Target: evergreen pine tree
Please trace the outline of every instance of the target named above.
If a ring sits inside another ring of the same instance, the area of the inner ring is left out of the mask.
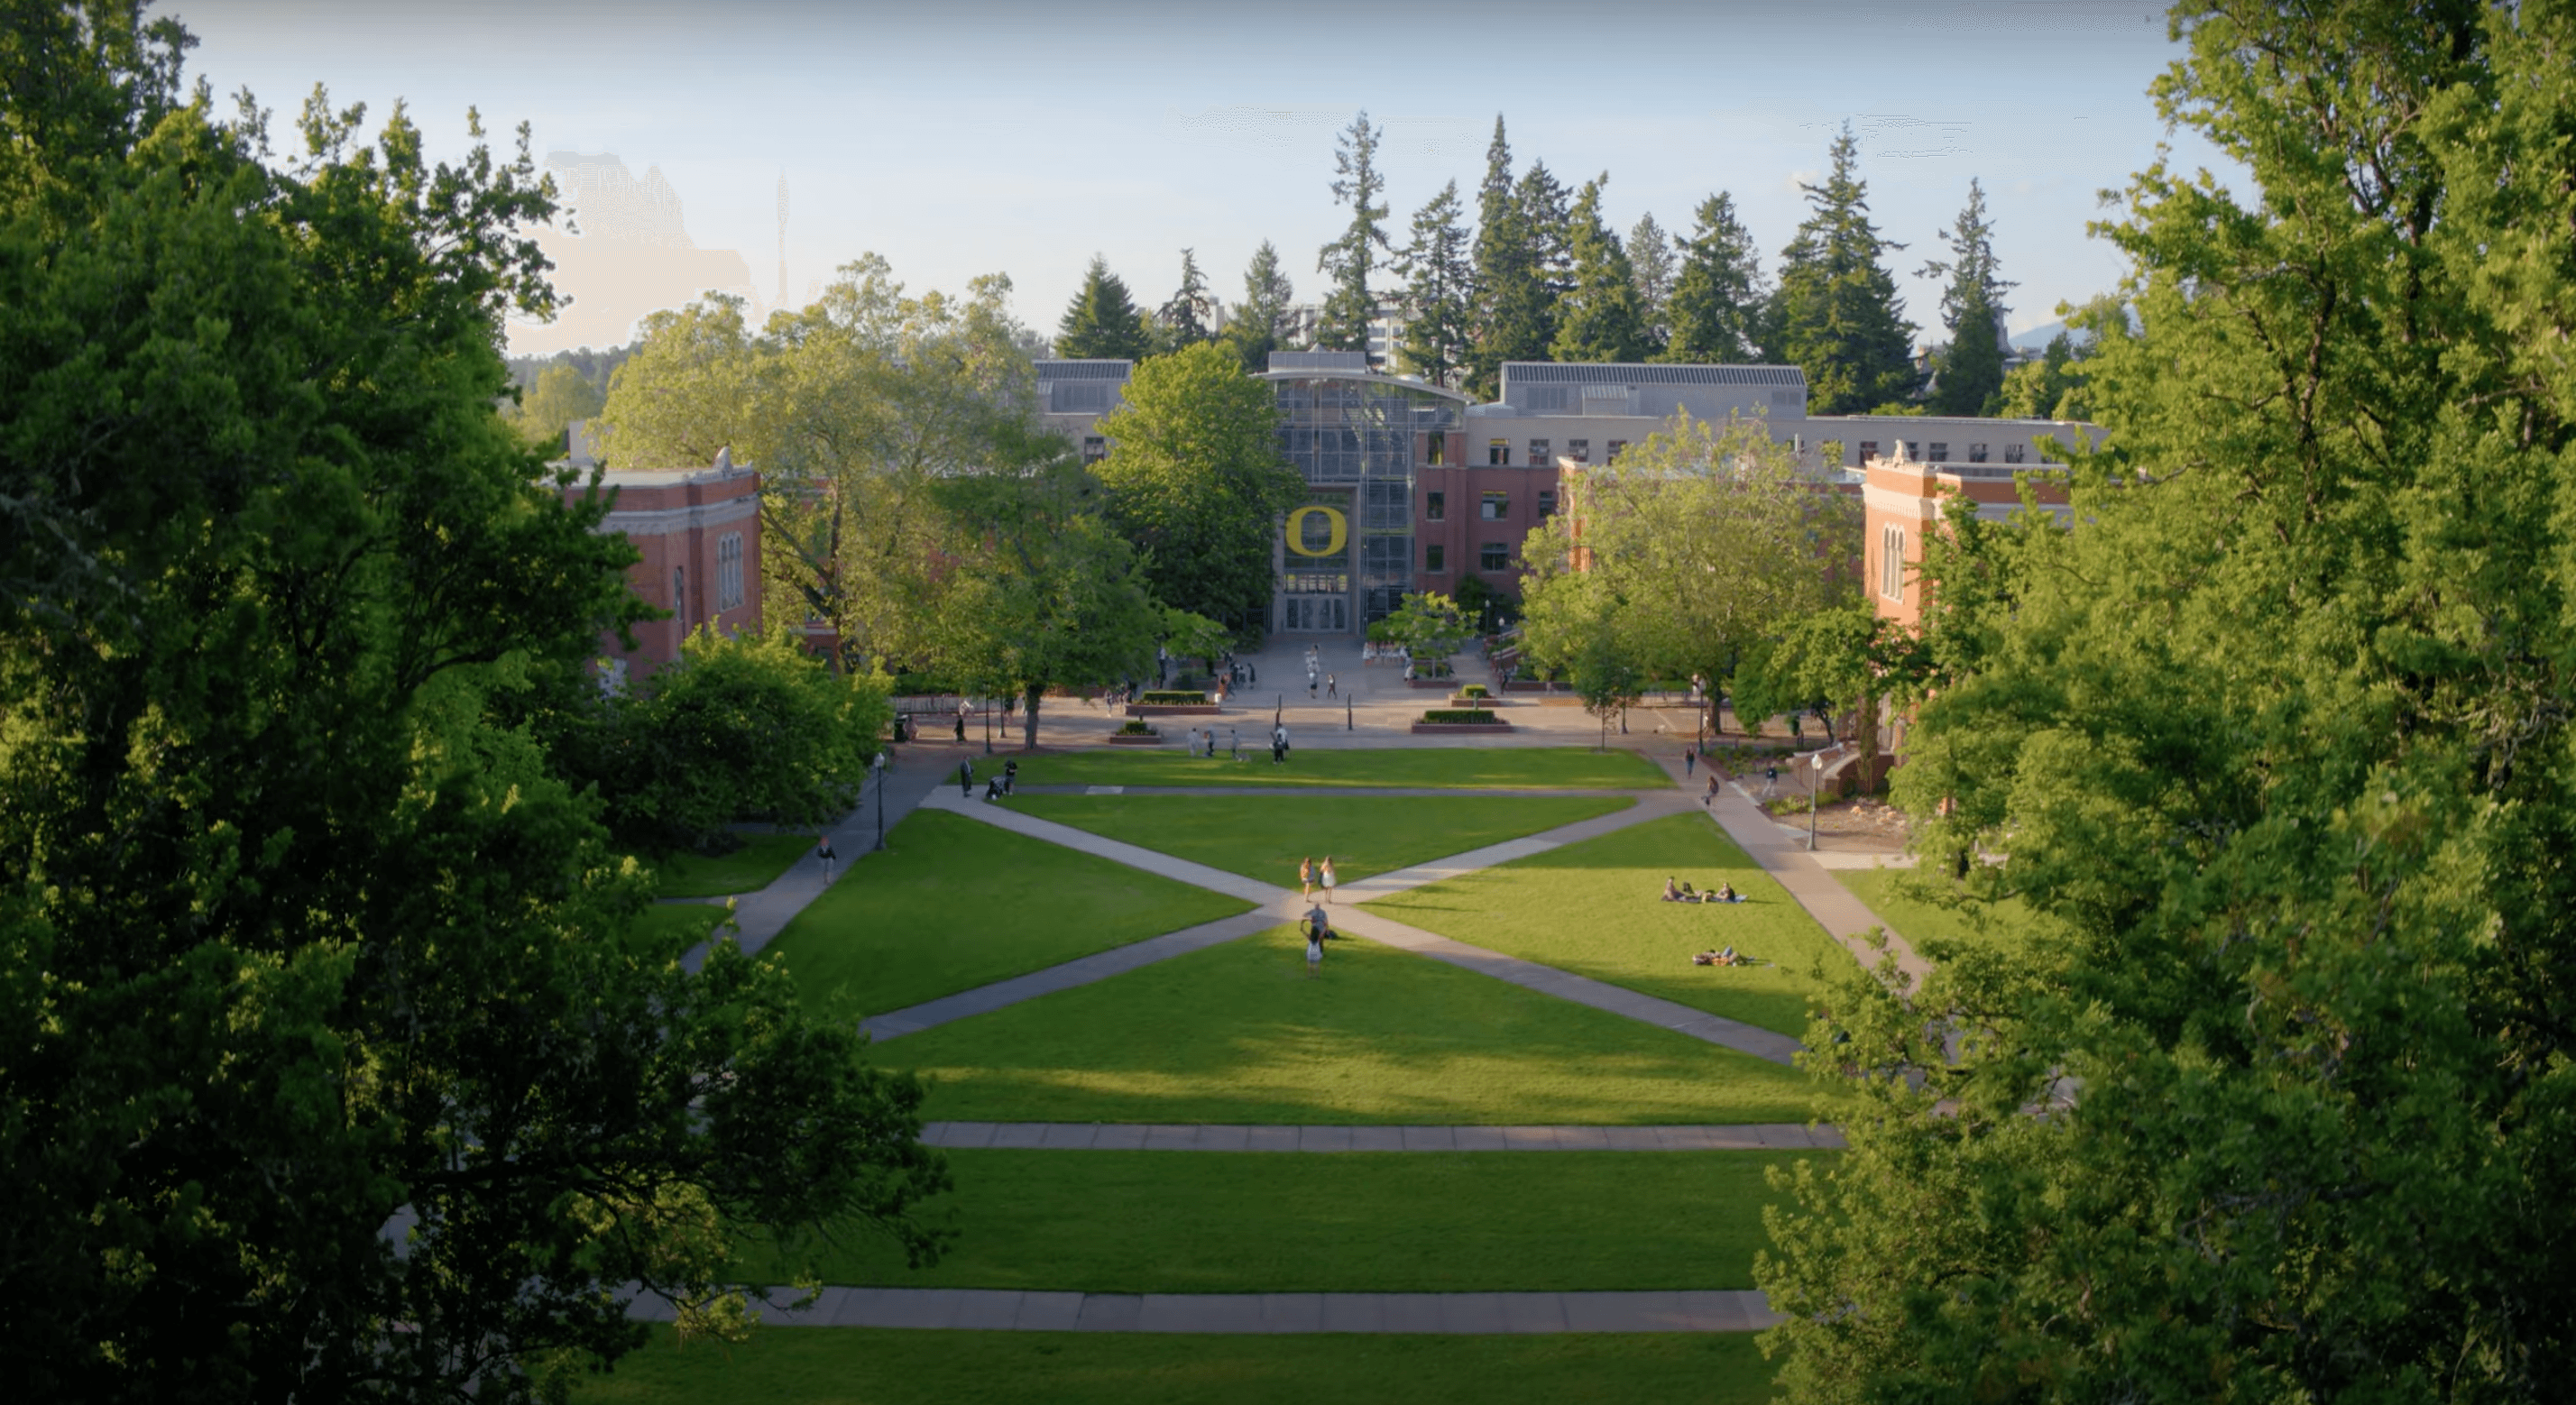
[[[1213,338],[1217,310],[1215,302],[1209,295],[1203,274],[1196,264],[1193,250],[1184,247],[1182,275],[1178,290],[1156,313],[1156,339],[1162,351],[1172,351]]]
[[[1634,269],[1618,237],[1600,218],[1600,193],[1608,178],[1606,172],[1581,188],[1567,219],[1569,262],[1568,290],[1559,304],[1558,328],[1550,347],[1551,358],[1563,362],[1628,362],[1642,360],[1647,352],[1645,324],[1638,306]]]
[[[1245,298],[1231,311],[1224,334],[1248,375],[1267,371],[1267,358],[1273,350],[1286,349],[1288,312],[1294,296],[1292,283],[1281,267],[1277,250],[1270,241],[1264,239],[1248,265],[1244,276]]]
[[[2005,307],[2000,298],[2014,284],[2000,279],[1981,184],[1972,177],[1969,198],[1952,229],[1939,235],[1951,257],[1927,261],[1922,276],[1950,278],[1940,306],[1950,338],[1929,403],[1935,414],[1973,416],[1995,413],[2004,381],[2002,341]]]
[[[1069,359],[1102,358],[1139,360],[1151,351],[1151,344],[1143,321],[1124,282],[1108,270],[1104,257],[1094,254],[1083,283],[1060,322],[1055,348],[1057,356]]]
[[[1561,297],[1571,286],[1573,257],[1569,193],[1541,161],[1534,161],[1515,187],[1514,197],[1528,227],[1537,270],[1552,297]]]
[[[1469,337],[1469,289],[1473,276],[1469,235],[1462,222],[1463,208],[1454,179],[1412,217],[1410,241],[1393,265],[1408,279],[1405,299],[1410,318],[1400,349],[1403,366],[1435,384],[1449,387],[1457,381]]]
[[[1479,189],[1479,227],[1475,236],[1471,320],[1473,332],[1465,363],[1465,385],[1472,397],[1489,401],[1498,391],[1498,366],[1505,357],[1502,347],[1517,340],[1507,326],[1527,299],[1523,286],[1533,275],[1526,227],[1515,204],[1511,157],[1502,116],[1498,115],[1488,151],[1486,173]]]
[[[1676,272],[1676,261],[1671,238],[1650,212],[1641,217],[1627,237],[1626,250],[1633,269],[1639,309],[1645,325],[1650,358],[1660,353],[1670,337],[1667,309]]]
[[[1861,413],[1911,395],[1916,378],[1911,356],[1911,325],[1903,319],[1892,276],[1882,263],[1885,252],[1905,247],[1884,239],[1869,220],[1866,187],[1856,173],[1857,144],[1847,122],[1830,149],[1831,169],[1822,185],[1800,185],[1812,212],[1784,252],[1776,306],[1776,354],[1806,371],[1811,414],[1835,415]]]
[[[1331,186],[1336,202],[1352,206],[1352,220],[1342,237],[1320,250],[1317,269],[1331,276],[1332,286],[1323,304],[1316,340],[1320,348],[1366,352],[1377,303],[1368,283],[1380,253],[1392,249],[1385,223],[1390,208],[1379,202],[1385,181],[1376,164],[1376,153],[1383,129],[1371,126],[1364,110],[1337,140],[1336,179]]]
[[[1765,359],[1759,332],[1766,297],[1753,238],[1736,215],[1729,193],[1719,192],[1705,199],[1697,209],[1695,234],[1682,242],[1680,264],[1665,311],[1668,333],[1660,361],[1687,364],[1753,364]]]

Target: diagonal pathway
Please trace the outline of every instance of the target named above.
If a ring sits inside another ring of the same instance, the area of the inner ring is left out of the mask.
[[[1064,963],[869,1018],[862,1022],[862,1029],[874,1040],[892,1039],[1046,995],[1107,979],[1131,970],[1248,936],[1280,924],[1281,918],[1276,912],[1257,910],[1099,952]]]
[[[1538,788],[1257,785],[1251,786],[1023,785],[1016,788],[1019,795],[1092,795],[1107,794],[1154,798],[1193,798],[1197,797],[1266,798],[1289,796],[1335,799],[1485,797],[1516,798],[1586,797],[1644,797],[1660,793],[1648,788]]]
[[[1730,783],[1707,808],[1731,839],[1782,886],[1865,969],[1875,967],[1880,957],[1866,938],[1873,927],[1887,932],[1888,949],[1909,984],[1919,982],[1930,970],[1929,963],[1805,850],[1803,836],[1794,838],[1772,820],[1740,785]],[[1670,760],[1658,760],[1681,786],[1683,779]]]
[[[1124,1294],[1022,1290],[831,1287],[804,1309],[768,1307],[761,1313],[764,1325],[1006,1331],[1096,1331],[1189,1334],[1431,1333],[1488,1335],[1593,1332],[1745,1332],[1763,1330],[1781,1321],[1758,1290],[1694,1290],[1583,1292]],[[628,1304],[631,1318],[669,1322],[675,1315],[668,1301],[637,1295]],[[794,1301],[796,1289],[772,1289],[774,1301]]]
[[[1834,1126],[1787,1124],[1601,1126],[1597,1125],[1337,1125],[1238,1125],[958,1122],[926,1122],[920,1139],[925,1145],[961,1149],[1107,1150],[1287,1153],[1552,1151],[1605,1151],[1628,1152],[1838,1149],[1846,1144]]]
[[[1620,1015],[1778,1063],[1791,1064],[1800,1047],[1794,1038],[1693,1008],[1425,932],[1357,907],[1335,904],[1334,921],[1338,929],[1562,999]],[[1019,833],[1262,904],[1271,925],[1301,916],[1305,905],[1294,894],[1212,868],[993,805],[940,792],[924,802],[930,807],[952,810]],[[1518,858],[1686,809],[1687,802],[1669,798],[1481,850],[1478,855],[1509,849]],[[1378,876],[1372,897],[1430,882],[1482,865],[1458,856]],[[879,1017],[870,1027],[911,1032],[942,1022],[926,1004]],[[1357,898],[1366,885],[1354,882],[1345,893]],[[1047,991],[1033,983],[1019,999]],[[1035,983],[1044,971],[1019,980]]]

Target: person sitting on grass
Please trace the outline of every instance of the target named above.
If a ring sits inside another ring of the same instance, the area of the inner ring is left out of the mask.
[[[1713,900],[1725,903],[1735,903],[1743,900],[1741,895],[1734,890],[1730,883],[1721,885]]]
[[[1668,876],[1661,898],[1664,902],[1678,902],[1684,900],[1672,877]]]
[[[1697,902],[1701,900],[1700,896],[1690,883],[1685,880],[1680,883],[1678,900],[1684,902]]]
[[[1746,964],[1743,958],[1738,955],[1733,947],[1729,945],[1721,950],[1700,952],[1692,956],[1693,965],[1712,966],[1733,966]]]

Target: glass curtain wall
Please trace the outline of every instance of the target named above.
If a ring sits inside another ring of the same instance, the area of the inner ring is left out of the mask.
[[[1462,424],[1463,400],[1426,388],[1366,376],[1308,375],[1274,376],[1281,452],[1305,479],[1309,496],[1288,517],[1283,534],[1275,628],[1295,633],[1350,633],[1393,612],[1415,579],[1412,510],[1418,437],[1425,434],[1445,435]]]

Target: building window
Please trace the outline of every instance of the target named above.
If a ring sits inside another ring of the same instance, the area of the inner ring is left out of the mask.
[[[1605,462],[1609,464],[1616,464],[1627,446],[1627,441],[1608,440]]]
[[[1509,569],[1509,545],[1503,542],[1487,542],[1482,544],[1480,555],[1480,569],[1487,571],[1500,571]]]
[[[1890,600],[1902,600],[1905,529],[1899,526],[1890,525],[1883,528],[1880,590],[1883,596]]]
[[[1426,493],[1424,520],[1436,522],[1445,520],[1445,491],[1433,490]]]
[[[1949,446],[1943,442],[1934,442],[1930,444],[1928,461],[1937,463],[1942,462],[1947,462],[1949,458]]]
[[[1989,453],[1989,446],[1984,443],[1971,443],[1968,448],[1968,461],[1972,463],[1984,463],[1988,461]]]
[[[685,567],[674,567],[672,581],[673,614],[682,636],[686,636],[688,625],[688,614],[685,589]]]
[[[1509,442],[1505,439],[1491,439],[1488,446],[1488,466],[1508,466],[1510,461]]]
[[[1542,490],[1537,493],[1537,516],[1541,523],[1551,518],[1556,512],[1556,493],[1552,490]]]
[[[1426,462],[1428,466],[1438,467],[1444,465],[1446,438],[1445,434],[1435,430],[1427,433],[1423,437],[1426,442]]]
[[[1590,463],[1589,440],[1571,439],[1568,443],[1568,454],[1577,463]]]
[[[2018,464],[2024,462],[2024,444],[2005,444],[2004,453],[2004,462],[2008,464]]]
[[[1532,467],[1548,467],[1553,461],[1550,449],[1550,441],[1545,439],[1530,439],[1529,445],[1528,465]]]
[[[1096,463],[1106,458],[1107,450],[1105,438],[1101,436],[1086,436],[1083,440],[1082,454],[1085,464]]]
[[[1424,548],[1424,568],[1427,573],[1445,573],[1445,545],[1435,543],[1427,543]]]
[[[1877,441],[1861,441],[1859,445],[1859,455],[1861,463],[1866,464],[1876,461],[1879,456],[1879,447]]]
[[[1487,491],[1482,493],[1480,515],[1482,520],[1491,521],[1506,520],[1508,515],[1508,494],[1500,491]]]
[[[717,597],[716,609],[719,613],[741,607],[744,602],[743,541],[740,533],[722,535],[717,542],[717,565],[716,569]]]

